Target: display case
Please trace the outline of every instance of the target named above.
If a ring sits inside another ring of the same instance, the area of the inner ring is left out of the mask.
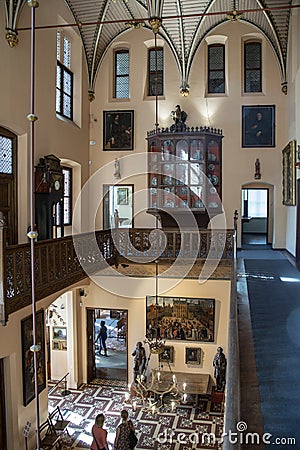
[[[177,218],[185,215],[187,210],[192,211],[199,226],[206,227],[210,218],[222,212],[222,130],[205,127],[197,127],[195,128],[188,128],[183,132],[172,132],[168,129],[158,129],[147,133],[149,170],[149,204],[148,213],[159,214],[164,226],[176,226]]]

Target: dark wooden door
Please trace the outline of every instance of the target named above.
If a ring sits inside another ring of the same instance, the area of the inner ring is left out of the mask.
[[[0,175],[0,210],[3,214],[5,219],[6,227],[6,236],[8,244],[12,245],[17,243],[17,221],[16,204],[14,186],[14,180],[11,176]]]
[[[299,202],[300,196],[300,179],[298,179],[297,182],[297,209],[296,234],[296,259],[299,263],[300,261],[300,200]]]
[[[95,349],[94,342],[95,338],[94,334],[95,326],[95,310],[93,309],[87,309],[87,380],[88,384],[92,379],[94,379],[96,374],[95,357]]]
[[[6,239],[9,245],[17,244],[18,235],[17,208],[17,136],[10,131],[1,127],[0,128],[0,149],[3,156],[0,161],[0,210],[4,216],[7,228],[6,229]]]
[[[0,358],[0,441],[0,445],[1,449],[6,450],[7,450],[6,426],[5,402],[5,394],[4,373],[4,360]]]

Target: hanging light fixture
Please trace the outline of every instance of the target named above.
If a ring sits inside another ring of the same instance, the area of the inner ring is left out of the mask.
[[[237,0],[233,0],[232,5],[232,12],[227,14],[227,19],[228,19],[234,22],[235,21],[237,21],[243,17],[243,14],[238,14],[237,9]]]

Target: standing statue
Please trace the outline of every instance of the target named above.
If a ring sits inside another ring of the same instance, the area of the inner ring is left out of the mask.
[[[174,123],[170,128],[170,129],[172,132],[179,131],[185,131],[186,129],[186,127],[185,122],[187,117],[187,113],[186,112],[181,110],[180,105],[176,105],[175,110],[171,112],[171,116],[174,121]]]
[[[226,381],[226,371],[227,361],[225,355],[224,355],[222,347],[218,347],[216,355],[215,354],[213,362],[214,370],[214,376],[216,380],[217,388],[216,386],[216,391],[220,392],[224,392]]]
[[[132,354],[133,357],[134,355],[134,366],[133,370],[134,374],[134,382],[136,382],[137,377],[142,375],[144,372],[146,368],[146,354],[145,349],[142,344],[141,342],[136,342],[136,347]]]
[[[260,164],[260,162],[258,158],[257,158],[255,162],[255,171],[254,178],[257,179],[261,179]]]

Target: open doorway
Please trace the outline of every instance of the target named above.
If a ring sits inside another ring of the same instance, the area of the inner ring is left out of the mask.
[[[128,366],[127,329],[127,310],[107,309],[88,309],[87,311],[88,347],[87,351],[88,356],[88,368],[87,372],[88,378],[88,382],[92,382],[95,379],[118,380],[127,382],[128,378]],[[99,334],[102,323],[106,330],[107,339],[105,340],[106,352]]]
[[[103,188],[104,195],[103,208],[103,229],[118,228],[129,228],[133,227],[133,185],[104,185]]]
[[[242,246],[249,245],[263,245],[268,243],[268,223],[269,217],[268,213],[269,209],[269,190],[266,188],[242,188]]]

